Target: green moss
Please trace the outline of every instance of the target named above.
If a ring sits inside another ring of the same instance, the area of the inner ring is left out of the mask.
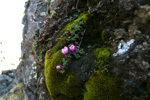
[[[96,55],[97,60],[102,60],[106,57],[109,57],[110,53],[109,51],[109,47],[104,47],[106,48],[98,48],[94,51],[95,57]]]
[[[106,48],[98,48],[94,51],[95,57],[96,55],[97,62],[95,66],[97,69],[98,67],[100,71],[103,72],[105,71],[105,68],[109,66],[109,64],[105,62],[109,62],[109,58],[108,60],[110,54],[109,49],[109,47],[104,47]]]
[[[67,80],[67,84],[74,85],[74,83],[72,82],[75,82],[75,78],[73,75],[69,75]],[[73,81],[73,80],[74,80],[74,81]]]
[[[120,88],[116,87],[116,86],[120,86],[120,85],[122,81],[120,79],[113,76],[111,75],[113,74],[107,73],[104,69],[107,67],[109,67],[109,61],[107,61],[110,55],[109,48],[110,47],[105,47],[101,48],[97,48],[94,52],[96,59],[97,59],[96,68],[98,68],[97,72],[93,73],[93,75],[92,75],[90,80],[85,84],[86,90],[84,94],[84,100],[125,100],[120,95],[122,91]],[[115,86],[114,84],[118,84]]]
[[[54,47],[51,48],[50,53],[52,54],[48,58],[49,54],[47,51],[45,58],[45,66],[44,71],[46,79],[46,84],[51,96],[55,100],[60,99],[57,97],[63,97],[65,96],[66,98],[70,97],[72,98],[80,96],[82,92],[82,88],[79,85],[81,84],[77,84],[76,77],[69,72],[67,72],[63,74],[59,73],[56,69],[57,64],[58,65],[62,65],[62,59],[66,56],[61,53],[62,43],[64,43],[67,37],[68,36],[64,36],[64,37],[60,39],[57,43],[54,44]],[[64,26],[62,30],[54,37],[54,41],[57,37],[58,38],[66,31],[70,29],[71,29],[71,25],[74,23],[79,22],[79,20],[81,17],[86,24],[87,16],[87,14],[82,13],[82,14],[78,15],[80,16],[75,20],[71,22]]]
[[[116,87],[114,84],[119,83],[120,83],[122,82],[118,79],[114,77],[109,74],[103,73],[99,71],[98,71],[94,73],[91,78],[86,84],[85,87],[86,85],[86,90],[87,90],[84,94],[84,100],[124,100],[124,98],[120,96],[122,90],[121,89]]]
[[[61,33],[63,33],[68,30],[71,29],[71,25],[74,23],[80,22],[78,21],[82,18],[85,24],[86,24],[86,22],[88,18],[86,13],[81,13],[76,20],[73,21],[68,23],[69,24],[66,24],[60,32]],[[58,36],[57,34],[57,38],[61,36],[63,34],[59,34]]]
[[[82,18],[85,24],[88,18],[86,13],[81,13],[78,17],[77,19],[70,23],[73,24],[71,23],[75,23],[80,22],[78,21]],[[69,28],[71,28],[70,24],[68,27]]]
[[[48,53],[46,54],[45,61],[45,70],[46,84],[48,89],[50,93],[50,94],[54,100],[58,97],[57,96],[61,95],[65,95],[69,97],[75,97],[80,95],[82,90],[81,87],[75,85],[76,81],[76,80],[74,76],[70,74],[62,74],[57,71],[56,68],[57,65],[61,65],[62,63],[62,59],[64,56],[61,52],[60,50],[58,51],[49,58],[51,59],[48,59]]]
[[[64,36],[63,38],[59,40],[51,50],[51,55],[57,52],[58,50],[62,48],[62,46],[65,41],[67,37],[68,36]]]

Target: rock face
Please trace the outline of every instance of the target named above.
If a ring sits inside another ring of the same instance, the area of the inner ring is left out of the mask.
[[[4,72],[0,77],[0,87],[3,91],[0,91],[1,95],[5,95],[2,99],[8,99],[9,95],[15,97],[14,100],[18,97],[19,100],[23,99],[26,100],[149,100],[150,98],[149,88],[150,66],[150,31],[149,27],[150,17],[149,13],[150,11],[150,0],[56,0],[52,1],[48,0],[28,0],[25,6],[26,8],[23,20],[24,28],[23,32],[22,51],[22,60],[16,71],[14,86],[11,82],[15,77],[7,72]],[[75,50],[71,51],[71,45],[75,45]],[[4,89],[4,87],[8,86],[8,81],[11,86]],[[56,69],[56,65],[60,67],[60,69]],[[61,51],[65,49],[65,53]],[[15,95],[13,91],[17,91]]]
[[[0,100],[27,100],[23,97],[22,88],[22,84],[20,83],[18,84],[13,86],[13,88],[8,92],[6,93],[8,94],[3,95],[5,96],[0,97]]]
[[[13,84],[15,76],[15,70],[9,70],[7,71],[3,71],[1,75],[0,76],[0,97],[6,94],[9,90],[13,88]]]
[[[46,97],[44,92],[41,91],[39,84],[42,79],[44,74],[42,74],[42,69],[38,70],[40,69],[36,67],[33,67],[33,65],[35,61],[32,56],[31,53],[31,52],[33,49],[34,36],[39,33],[40,29],[42,26],[43,22],[45,19],[47,15],[47,7],[48,1],[46,0],[28,0],[25,5],[25,14],[23,18],[24,29],[23,30],[23,40],[21,45],[22,53],[22,60],[16,71],[16,78],[18,81],[23,83],[23,87],[22,89],[25,100],[36,100],[40,99],[41,100],[45,100]],[[38,72],[39,70],[39,74]]]
[[[121,33],[125,35],[119,35],[122,37],[117,38],[119,34],[113,34],[117,36],[113,36],[115,37],[111,39],[116,42],[112,43],[110,43],[114,46],[111,49],[112,56],[111,57],[111,63],[113,70],[114,73],[118,76],[124,80],[124,82],[122,86],[122,88],[124,88],[123,94],[134,94],[134,96],[132,98],[136,100],[142,100],[140,99],[146,100],[150,99],[149,94],[149,85],[148,87],[149,78],[150,60],[150,44],[149,29],[145,27],[150,24],[148,24],[149,18],[149,14],[148,14],[150,6],[140,6],[138,10],[137,10],[135,14],[134,19],[127,29],[128,31],[124,32],[126,31],[121,29],[117,29],[116,28],[115,33]]]

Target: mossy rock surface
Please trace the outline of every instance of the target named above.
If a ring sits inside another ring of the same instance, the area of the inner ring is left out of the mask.
[[[122,90],[114,85],[115,84],[119,82],[120,83],[121,83],[119,79],[115,77],[111,76],[111,74],[105,72],[106,70],[109,66],[109,55],[110,57],[109,47],[104,47],[102,46],[104,42],[106,39],[105,35],[107,35],[104,29],[100,28],[100,30],[91,32],[93,31],[91,30],[96,30],[97,27],[95,22],[99,19],[98,18],[94,20],[96,21],[91,21],[94,17],[91,17],[87,18],[87,14],[81,14],[75,21],[71,22],[64,26],[62,30],[55,36],[53,41],[57,38],[61,36],[61,34],[71,28],[71,24],[79,21],[79,18],[83,18],[86,24],[86,28],[87,30],[84,37],[83,41],[81,45],[85,52],[79,59],[71,58],[70,62],[65,71],[63,74],[59,72],[56,68],[57,65],[62,65],[62,59],[66,57],[66,55],[62,54],[61,49],[63,48],[62,44],[67,38],[67,36],[65,36],[58,41],[59,42],[54,43],[54,46],[50,49],[51,54],[50,55],[47,51],[45,58],[45,72],[46,84],[51,96],[53,100],[124,100],[120,96],[120,94]],[[89,21],[93,22],[90,25],[85,21]],[[94,26],[96,26],[96,27],[92,27],[92,26],[94,22]]]
[[[125,100],[120,95],[122,91],[121,89],[116,86],[118,86],[123,82],[120,79],[113,76],[112,75],[111,73],[107,72],[107,68],[109,67],[109,55],[110,57],[109,47],[102,47],[100,48],[96,48],[94,51],[95,56],[97,60],[96,64],[95,65],[95,66],[98,70],[92,74],[91,79],[85,84],[86,90],[84,94],[84,100]]]
[[[122,82],[118,79],[114,77],[109,74],[103,73],[99,71],[98,71],[94,73],[93,74],[91,78],[86,84],[86,90],[87,90],[84,95],[84,100],[124,100],[124,98],[120,96],[120,95],[122,91],[122,90],[115,86],[117,85],[114,84],[119,83],[120,83]]]
[[[57,71],[56,68],[57,65],[61,65],[61,62],[64,55],[60,52],[62,51],[59,51],[57,52],[52,56],[49,58],[51,59],[46,59],[45,64],[46,68],[44,68],[48,70],[45,70],[45,73],[47,85],[49,91],[52,97],[58,96],[62,94],[65,95],[67,95],[69,97],[75,97],[79,95],[81,91],[81,88],[79,86],[75,86],[78,84],[75,84],[76,78],[72,75],[68,73],[62,74]],[[47,58],[47,56],[45,57]]]
[[[110,54],[108,50],[110,49],[107,47],[103,48],[99,48],[96,46],[95,46],[90,49],[87,52],[88,55],[83,55],[79,60],[73,59],[68,67],[68,68],[64,74],[60,73],[56,70],[56,66],[62,64],[62,59],[66,56],[60,52],[62,51],[60,50],[58,51],[54,54],[48,58],[48,53],[47,53],[45,61],[45,73],[47,86],[50,93],[50,94],[54,100],[60,100],[65,98],[65,100],[123,100],[123,97],[120,96],[122,90],[121,89],[117,87],[118,86],[122,83],[121,82],[118,78],[111,76],[111,74],[105,72],[104,68],[108,67],[108,63],[104,63],[107,59]],[[94,70],[96,67],[97,71],[95,73]],[[100,61],[103,61],[103,63],[99,64]],[[118,84],[119,83],[117,86],[114,84]],[[97,62],[94,61],[97,60]]]
[[[62,46],[62,42],[63,44],[67,37],[68,36],[64,36],[62,39],[55,43],[51,50],[51,54],[49,57],[49,53],[46,53],[45,60],[45,74],[47,87],[50,93],[50,94],[54,100],[62,100],[62,98],[66,98],[66,100],[67,100],[67,97],[70,100],[70,98],[73,98],[77,100],[79,99],[83,91],[83,87],[78,83],[78,80],[74,73],[73,73],[72,69],[68,68],[65,73],[61,74],[63,73],[58,72],[58,70],[56,68],[57,65],[62,65],[62,59],[66,57],[64,56],[66,55],[62,54],[61,49],[63,48]],[[66,25],[64,27],[59,33],[59,34],[54,37],[54,40],[59,37],[66,31],[70,29],[71,29],[71,27],[72,23],[75,23],[79,21],[79,18],[82,18],[85,22],[87,19],[86,14],[80,14],[78,18],[72,22],[69,23]],[[69,65],[68,67],[70,67]],[[78,99],[76,99],[77,97]]]
[[[54,54],[49,57],[51,58],[48,58],[48,53],[46,54],[45,65],[45,74],[47,87],[50,93],[50,94],[54,100],[62,100],[62,98],[69,98],[65,100],[83,100],[84,87],[84,83],[89,80],[89,79],[93,72],[94,68],[94,62],[95,56],[94,58],[94,53],[89,54],[87,58],[87,56],[82,56],[79,60],[73,59],[69,66],[66,67],[68,67],[63,74],[59,72],[58,71],[56,68],[57,65],[62,65],[62,60],[65,56],[65,55],[61,53],[61,49]],[[92,51],[94,50],[89,50],[88,53]],[[90,59],[91,61],[88,60]]]

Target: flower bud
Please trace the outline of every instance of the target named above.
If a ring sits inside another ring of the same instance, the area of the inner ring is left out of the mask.
[[[66,55],[68,52],[68,47],[64,47],[62,50],[62,53]]]
[[[60,64],[59,66],[58,64],[56,67],[57,70],[60,70],[61,68]]]
[[[73,51],[71,52],[75,51],[75,47],[76,46],[72,45],[68,48],[70,48],[70,51]]]

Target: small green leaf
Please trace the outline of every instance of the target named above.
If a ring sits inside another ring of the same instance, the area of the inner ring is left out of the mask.
[[[83,18],[79,18],[79,21],[83,20]]]
[[[76,59],[80,58],[80,56],[81,55],[77,54],[75,55]]]
[[[54,10],[53,15],[54,16],[56,16],[56,12]]]
[[[66,62],[65,58],[63,58],[63,62],[62,60],[64,66],[67,64],[67,60]]]
[[[80,50],[76,50],[76,53],[80,53]]]
[[[74,17],[70,17],[69,20],[71,22],[73,18]]]
[[[81,11],[79,8],[78,10],[79,14]]]
[[[65,58],[62,59],[64,63],[65,59]]]
[[[76,45],[78,45],[78,42],[75,42]]]
[[[71,26],[71,28],[75,28],[75,24],[73,23]]]
[[[78,17],[78,15],[76,14],[72,15],[75,17]]]
[[[80,25],[84,24],[84,22],[82,21],[80,21],[79,24]]]
[[[70,32],[71,35],[74,35],[75,33],[74,29],[73,31],[72,29]]]
[[[54,8],[54,11],[58,10],[56,9],[58,8]]]
[[[80,27],[77,23],[75,26],[75,30],[80,30]]]
[[[76,40],[75,37],[72,37],[71,40],[74,41]]]
[[[37,66],[37,64],[33,64],[33,67]]]
[[[42,31],[41,29],[39,33],[40,33],[41,35]]]
[[[43,56],[38,56],[39,61],[42,57]]]
[[[61,15],[65,14],[63,13],[63,12],[59,14]]]
[[[75,34],[74,38],[75,36],[75,38],[79,38],[78,34]]]
[[[42,49],[42,52],[45,52],[45,49]]]
[[[37,44],[35,43],[32,44],[34,45],[32,46],[37,47]]]
[[[64,62],[63,65],[66,65],[68,63]]]
[[[34,48],[34,51],[37,51],[37,48]]]
[[[53,17],[53,15],[51,15],[50,18],[51,20]]]

